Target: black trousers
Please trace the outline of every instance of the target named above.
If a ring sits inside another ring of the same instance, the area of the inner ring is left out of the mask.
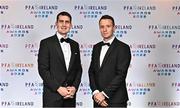
[[[109,103],[108,101],[108,106],[105,108],[112,108],[110,107],[115,108],[127,108],[127,102],[117,103]],[[94,108],[101,108],[100,104],[99,106],[94,100]]]
[[[43,108],[50,108],[54,107],[59,108],[64,107],[62,108],[66,107],[71,108],[75,108],[76,104],[76,102],[75,98],[71,99],[62,99],[54,101],[47,102],[43,102]]]

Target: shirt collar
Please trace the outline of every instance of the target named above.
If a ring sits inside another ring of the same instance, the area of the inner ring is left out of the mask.
[[[66,38],[68,37],[66,36],[65,38],[58,32],[56,32],[56,34],[59,41],[61,38],[67,39]]]

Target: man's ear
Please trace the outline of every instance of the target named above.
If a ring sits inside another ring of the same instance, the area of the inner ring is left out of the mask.
[[[116,29],[116,28],[114,25],[113,30],[114,33]]]
[[[73,26],[71,22],[70,28],[72,29]]]
[[[55,23],[55,26],[57,26],[57,20]]]

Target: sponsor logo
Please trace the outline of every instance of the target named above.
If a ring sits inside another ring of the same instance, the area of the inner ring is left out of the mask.
[[[6,87],[7,88],[9,85],[9,83],[7,82],[0,82],[0,91],[4,91]]]
[[[151,89],[155,87],[155,82],[150,82],[144,83],[146,82],[140,83],[134,82],[130,82],[126,84],[127,86],[127,88],[128,92],[132,94],[133,95],[145,95],[151,91]]]
[[[172,44],[172,49],[176,50],[176,53],[180,54],[180,44]]]
[[[83,43],[85,44],[80,44],[80,49],[81,55],[87,57],[91,56],[92,52],[93,44],[89,44]]]
[[[149,24],[148,29],[153,32],[156,37],[161,38],[170,38],[176,34],[177,30],[180,30],[180,25],[163,25],[159,24],[157,25],[150,25]]]
[[[175,73],[178,72],[179,68],[180,68],[180,64],[173,64],[163,63],[159,63],[155,64],[151,63],[152,64],[148,64],[148,68],[152,70],[152,72],[157,74],[159,76],[170,76]]]
[[[27,73],[30,72],[30,68],[31,70],[34,66],[34,64],[32,63],[1,63],[1,67],[2,71],[3,71],[11,75],[12,76],[23,76]]]
[[[84,95],[91,95],[91,93],[92,93],[88,82],[82,82],[81,84],[80,82],[79,91],[79,92],[83,94]]]
[[[176,15],[180,16],[180,6],[172,6],[172,11],[176,13]]]
[[[114,35],[117,37],[122,37],[128,34],[128,31],[132,29],[132,25],[115,25],[116,29]]]
[[[1,43],[0,43],[0,53],[3,53],[7,48],[8,50],[9,44]]]
[[[33,95],[42,95],[43,91],[43,83],[37,82],[25,82],[25,87],[29,89],[29,91],[33,93]]]
[[[26,107],[27,105],[27,107],[30,106],[30,107],[34,106],[34,102],[30,101],[1,101],[1,105],[2,107],[6,107],[17,106],[17,107],[22,106]]]
[[[1,26],[1,30],[2,30],[11,37],[25,37],[28,33],[29,35],[30,31],[34,29],[34,25],[30,25],[26,24],[28,25],[24,24],[4,24],[0,25]]]
[[[79,106],[83,106],[83,102],[76,102],[76,107]]]
[[[128,12],[129,16],[133,18],[145,19],[146,18],[152,14],[152,12],[156,10],[156,6],[152,5],[153,6],[139,5],[126,5],[128,6],[123,6],[123,10]]]
[[[153,48],[154,50],[156,47],[156,45],[154,44],[133,44],[131,45],[130,46],[133,58],[134,57],[144,57],[151,53]]]
[[[29,52],[30,53],[35,56],[37,56],[38,55],[39,47],[37,43],[26,43],[25,46],[25,50],[26,48]]]
[[[148,107],[179,107],[180,105],[180,101],[149,101],[147,104]]]
[[[0,14],[5,14],[5,13],[9,8],[9,6],[7,5],[0,5]]]
[[[27,10],[30,14],[31,15],[35,17],[36,18],[48,18],[49,16],[54,14],[54,11],[58,10],[58,6],[56,5],[25,5],[25,10]]]
[[[74,10],[79,12],[80,15],[86,19],[88,18],[89,19],[93,19],[97,18],[99,18],[97,17],[102,15],[104,11],[105,11],[109,8],[105,5],[89,5],[85,4],[83,5],[76,5],[74,6]]]
[[[176,92],[179,93],[180,93],[180,82],[172,82],[171,86],[176,89]]]

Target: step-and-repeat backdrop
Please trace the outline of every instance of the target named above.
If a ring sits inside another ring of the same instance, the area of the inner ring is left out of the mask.
[[[55,23],[57,14],[61,11],[67,11],[73,15],[73,26],[68,35],[72,38],[80,43],[80,47],[83,70],[82,81],[78,90],[76,106],[85,108],[93,105],[91,95],[92,92],[89,87],[88,72],[93,45],[102,40],[98,26],[98,21],[101,16],[105,14],[108,14],[114,17],[116,24],[116,30],[114,34],[118,39],[130,45],[132,55],[132,59],[127,77],[127,87],[129,96],[128,107],[180,107],[180,0],[112,0],[34,0],[1,0],[0,3],[0,107],[40,107],[42,106],[42,94],[43,88],[42,81],[38,73],[37,66],[37,57],[40,40],[55,34],[56,30]]]

